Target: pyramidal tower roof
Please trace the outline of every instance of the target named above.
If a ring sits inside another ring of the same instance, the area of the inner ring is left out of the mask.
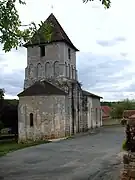
[[[46,19],[45,23],[49,23],[48,24],[50,23],[52,26],[52,30],[51,41],[50,39],[49,43],[56,42],[64,42],[69,45],[69,46],[77,51],[79,51],[73,44],[63,29],[58,21],[55,16],[51,13],[49,17]],[[49,42],[45,39],[45,37],[42,33],[40,34],[39,32],[39,35],[38,40],[35,35],[31,38],[31,43],[30,41],[25,44],[24,47],[32,46],[34,45],[45,44]],[[40,42],[39,44],[39,40],[40,38]]]

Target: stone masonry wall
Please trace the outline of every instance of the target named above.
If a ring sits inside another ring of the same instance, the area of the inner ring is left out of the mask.
[[[135,153],[131,152],[133,153],[129,152],[131,153],[128,153],[128,155],[124,155],[124,161],[123,159],[124,165],[124,169],[122,171],[121,176],[121,180],[135,180]]]
[[[101,111],[100,100],[99,98],[95,98],[87,96],[85,97],[84,95],[83,100],[83,108],[82,117],[84,129],[87,131],[89,129],[98,127],[102,126]]]
[[[40,54],[40,48],[39,46],[29,47],[27,49],[27,66],[25,69],[25,73],[24,88],[28,88],[30,86],[35,82],[39,80],[53,77],[62,76],[67,77],[71,79],[75,79],[76,69],[76,53],[72,48],[71,51],[71,59],[68,59],[68,48],[69,48],[64,42],[61,42],[57,43],[52,43],[45,46],[45,56],[41,57]]]
[[[32,96],[28,97],[20,97],[19,101],[18,112],[18,117],[19,141],[35,140],[40,139],[51,139],[63,137],[65,136],[65,96]],[[33,127],[30,127],[30,113],[34,114],[33,115],[33,123],[34,123]]]
[[[125,147],[127,151],[127,152],[123,157],[124,169],[121,174],[121,180],[135,180],[135,119],[131,120],[128,120],[128,122],[126,126],[126,142]]]
[[[102,124],[101,114],[101,110],[100,99],[98,98],[94,98],[93,96],[92,101],[92,117],[93,127],[100,127]]]

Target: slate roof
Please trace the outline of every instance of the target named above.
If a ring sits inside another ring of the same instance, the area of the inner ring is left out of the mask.
[[[99,96],[94,94],[87,91],[83,90],[83,95],[92,97],[99,98],[103,98]]]
[[[21,97],[22,96],[32,96],[47,95],[64,95],[68,94],[64,91],[58,88],[50,83],[46,81],[44,81],[40,82],[42,81],[38,82],[35,83],[31,86],[26,89],[22,92],[17,95],[17,96]]]
[[[49,17],[48,17],[44,23],[48,23],[49,25],[49,22],[52,26],[52,35],[51,39],[49,43],[56,42],[64,42],[66,43],[71,47],[77,51],[79,51],[73,44],[63,29],[54,15],[51,13]],[[32,43],[28,42],[25,45],[24,43],[24,47],[26,47],[34,45],[39,45],[39,41],[38,40],[35,36],[36,35],[34,35],[31,40]],[[46,39],[45,38],[41,32],[40,34],[40,45],[43,44],[44,44],[48,43]],[[37,30],[40,31],[40,30],[41,29]]]

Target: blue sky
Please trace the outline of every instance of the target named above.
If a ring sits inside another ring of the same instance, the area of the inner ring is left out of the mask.
[[[135,26],[133,22],[135,15],[134,6],[135,8],[135,0],[130,0],[130,4],[125,0],[112,0],[112,6],[109,10],[105,10],[103,6],[97,1],[86,4],[82,4],[82,0],[40,0],[36,1],[30,0],[26,0],[27,6],[17,5],[21,20],[24,24],[28,24],[34,20],[37,24],[44,20],[53,12],[56,17],[74,44],[80,51],[77,55],[77,63],[79,78],[82,83],[84,88],[89,91],[103,96],[104,100],[120,100],[126,98],[134,99],[135,95],[135,49],[134,51],[135,43]],[[24,73],[24,69],[26,66],[26,49],[24,48],[17,49],[5,54],[1,49],[0,56],[0,84],[2,88],[5,88],[6,92],[6,98],[16,98],[16,94],[20,92],[23,88]],[[51,7],[53,4],[53,10]]]

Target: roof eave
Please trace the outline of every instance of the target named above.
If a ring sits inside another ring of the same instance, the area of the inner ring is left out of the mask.
[[[94,97],[102,99],[104,98],[96,95],[92,95],[92,97]]]
[[[28,42],[23,45],[23,47],[27,48],[28,47],[36,46],[39,45],[37,46],[49,44],[57,42],[65,42],[66,43],[76,51],[79,52],[79,48],[78,50],[74,45],[67,42],[64,41],[66,40],[59,40],[57,41],[53,41],[41,43],[40,44],[38,43],[30,43]]]

